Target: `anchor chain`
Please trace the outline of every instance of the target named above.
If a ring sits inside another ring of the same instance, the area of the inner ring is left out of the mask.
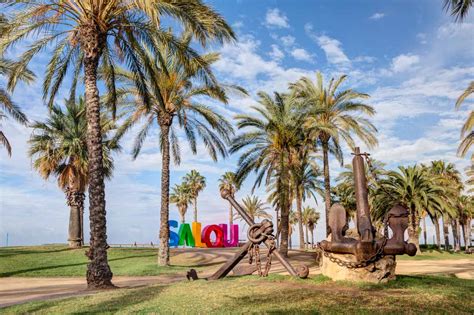
[[[385,236],[381,245],[378,249],[376,253],[372,256],[369,259],[357,262],[346,261],[336,257],[332,253],[325,251],[321,246],[319,242],[317,245],[318,249],[322,252],[325,257],[329,258],[330,261],[337,264],[342,267],[345,267],[349,269],[353,269],[362,268],[366,267],[372,263],[376,262],[384,256],[383,250],[387,242],[387,238]]]
[[[275,243],[275,237],[265,231],[259,235],[255,235],[257,230],[261,227],[261,224],[253,224],[249,229],[248,233],[248,237],[252,244],[248,250],[249,262],[250,266],[254,261],[256,266],[259,276],[264,277],[268,276],[268,274],[271,268],[272,254],[276,248]],[[266,257],[266,261],[264,269],[262,271],[261,258],[259,244],[266,240],[270,240],[270,245],[268,249]]]

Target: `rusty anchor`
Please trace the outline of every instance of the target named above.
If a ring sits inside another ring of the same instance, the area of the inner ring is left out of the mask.
[[[413,257],[416,253],[416,246],[411,243],[407,243],[404,239],[404,233],[408,226],[408,217],[409,213],[406,208],[398,204],[394,205],[392,209],[388,212],[385,221],[385,228],[390,227],[394,235],[389,239],[387,234],[381,239],[376,240],[375,234],[375,230],[371,222],[368,198],[367,181],[365,175],[365,167],[363,157],[369,155],[366,153],[360,153],[360,148],[355,148],[354,157],[352,162],[353,168],[357,216],[357,229],[359,236],[359,240],[344,236],[348,228],[348,223],[345,210],[343,206],[337,203],[331,206],[329,213],[329,226],[331,234],[331,241],[324,240],[317,245],[327,257],[330,253],[345,254],[351,254],[355,256],[358,263],[340,261],[337,257],[334,261],[349,268],[360,268],[378,260],[385,255],[400,255],[407,254]]]
[[[221,193],[222,198],[227,199],[249,226],[248,237],[249,239],[245,245],[240,248],[239,251],[211,276],[206,279],[211,280],[216,280],[225,277],[229,272],[233,270],[242,259],[254,249],[258,253],[259,245],[263,244],[268,248],[267,263],[264,271],[259,274],[262,276],[267,276],[271,263],[271,256],[274,255],[291,275],[302,278],[306,278],[309,273],[309,269],[306,265],[302,265],[295,269],[284,256],[283,256],[276,250],[275,237],[273,234],[273,223],[268,220],[264,220],[260,223],[256,224],[252,218],[248,214],[232,196],[228,190],[222,188]],[[251,273],[257,270],[252,266],[249,268],[235,268],[237,269],[235,273],[238,274],[243,270]],[[251,255],[250,259],[257,259],[259,263],[259,258]]]

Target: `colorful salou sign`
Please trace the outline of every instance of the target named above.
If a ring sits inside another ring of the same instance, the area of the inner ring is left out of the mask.
[[[238,225],[234,224],[230,227],[230,231],[228,231],[228,224],[223,224],[216,225],[214,224],[205,226],[202,230],[200,222],[192,222],[192,224],[184,223],[180,224],[179,227],[178,232],[172,231],[171,228],[178,228],[178,222],[174,220],[169,220],[170,231],[169,246],[172,247],[182,246],[199,247],[208,247],[212,248],[217,247],[237,247],[239,238],[239,229]]]

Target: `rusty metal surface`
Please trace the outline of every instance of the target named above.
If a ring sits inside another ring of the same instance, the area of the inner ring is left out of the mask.
[[[345,237],[345,233],[348,227],[348,223],[345,210],[343,206],[337,203],[331,206],[328,220],[331,233],[331,240],[319,242],[318,246],[323,252],[325,256],[329,257],[332,261],[350,268],[357,268],[364,267],[371,263],[376,261],[385,255],[400,255],[407,254],[411,256],[416,255],[416,246],[411,243],[407,243],[404,239],[404,233],[408,226],[408,210],[400,205],[396,205],[388,212],[384,223],[392,230],[393,236],[389,239],[385,237],[378,240],[375,239],[375,230],[371,223],[368,199],[367,183],[365,175],[365,168],[363,156],[368,157],[368,153],[360,153],[360,149],[356,148],[354,154],[353,167],[357,215],[357,230],[359,235],[359,239]],[[330,253],[345,254],[351,254],[356,256],[358,262],[345,262],[335,257],[331,257]]]
[[[238,263],[248,254],[251,262],[256,262],[256,271],[258,271],[261,276],[267,276],[271,266],[271,258],[274,255],[292,276],[296,276],[301,278],[305,278],[308,276],[309,270],[307,266],[299,266],[297,270],[289,263],[289,261],[276,250],[276,240],[273,234],[274,231],[272,222],[268,220],[264,220],[260,223],[256,224],[253,220],[247,213],[226,189],[221,189],[221,197],[228,200],[234,208],[250,227],[248,233],[249,241],[229,260],[217,271],[207,279],[212,280],[216,280],[224,277],[235,268]],[[266,263],[263,269],[260,263],[259,247],[262,243],[268,248]]]

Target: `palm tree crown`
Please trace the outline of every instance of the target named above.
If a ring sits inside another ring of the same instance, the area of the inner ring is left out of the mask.
[[[327,86],[324,86],[323,76],[319,71],[316,75],[316,83],[307,77],[303,77],[294,84],[290,84],[290,88],[297,99],[299,99],[304,109],[306,118],[305,125],[310,137],[314,142],[322,147],[323,151],[323,156],[325,189],[326,230],[328,234],[328,214],[331,200],[330,189],[329,161],[328,155],[331,151],[343,165],[343,158],[341,148],[341,141],[345,142],[350,148],[355,148],[355,143],[353,137],[355,135],[370,147],[376,146],[377,142],[375,135],[377,130],[364,115],[371,117],[375,114],[375,110],[371,106],[358,101],[369,98],[367,94],[361,93],[350,89],[337,91],[341,84],[345,81],[347,77],[343,75],[336,79],[332,78]]]
[[[187,211],[188,206],[192,199],[192,192],[189,186],[185,182],[179,185],[177,184],[174,186],[170,195],[170,202],[176,204],[177,207],[181,218],[181,223],[185,223],[185,215]]]
[[[197,198],[199,194],[206,186],[206,184],[205,177],[200,174],[197,170],[191,170],[190,173],[186,174],[184,178],[184,180],[186,184],[189,188],[193,202],[194,208],[194,222],[198,222],[197,215]]]
[[[253,220],[258,219],[267,219],[271,220],[272,216],[271,215],[267,213],[268,207],[265,203],[256,196],[247,196],[246,198],[242,199],[242,201],[244,209],[247,213]],[[235,214],[235,219],[239,219],[243,220],[239,214]]]

